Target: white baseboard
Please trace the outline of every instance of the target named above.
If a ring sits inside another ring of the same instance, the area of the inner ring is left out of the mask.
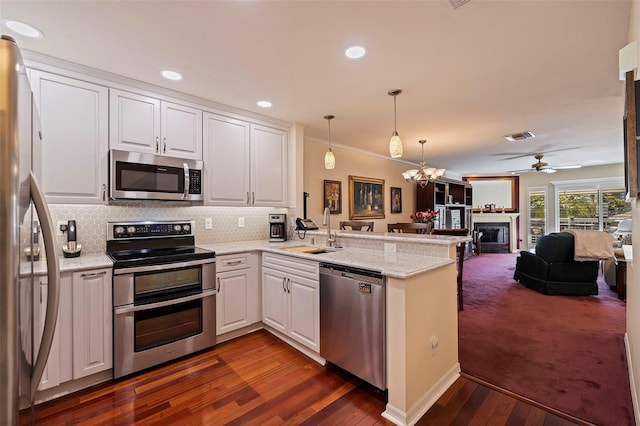
[[[446,373],[406,412],[405,412],[390,404],[387,404],[386,409],[382,414],[382,416],[396,425],[405,426],[410,426],[415,424],[437,401],[444,393],[457,379],[460,375],[460,364],[458,362]]]
[[[633,370],[631,354],[630,350],[630,346],[627,333],[625,333],[624,337],[626,357],[627,361],[629,379],[631,395],[633,407],[635,422],[636,424],[640,424],[640,410],[638,398],[638,395],[636,391],[635,380]]]

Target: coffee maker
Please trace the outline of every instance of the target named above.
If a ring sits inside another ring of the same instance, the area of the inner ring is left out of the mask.
[[[67,233],[67,242],[63,244],[63,256],[66,258],[70,258],[79,257],[81,253],[81,244],[77,242],[77,237],[76,220],[69,220],[66,226],[62,231]]]
[[[286,214],[277,213],[269,214],[269,225],[270,230],[269,239],[270,242],[279,242],[286,241],[287,237],[287,231]]]

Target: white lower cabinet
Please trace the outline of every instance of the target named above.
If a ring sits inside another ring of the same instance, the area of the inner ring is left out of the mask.
[[[81,271],[73,273],[73,378],[77,379],[112,368],[112,273],[111,269],[100,269],[102,270]]]
[[[287,256],[264,253],[263,258],[262,278],[263,298],[263,323],[282,333],[316,352],[319,352],[319,274],[318,262],[310,261]]]
[[[52,345],[44,372],[37,390],[49,389],[72,379],[71,350],[71,326],[72,322],[71,313],[71,275],[61,275],[58,317]],[[35,346],[34,357],[37,355],[42,337],[48,297],[48,284],[46,276],[34,277],[33,295],[34,341]]]
[[[239,254],[218,256],[216,261],[217,265],[216,288],[217,292],[216,299],[216,336],[245,327],[260,321],[261,317],[260,290],[260,279],[258,271],[259,258],[257,253],[241,253]]]

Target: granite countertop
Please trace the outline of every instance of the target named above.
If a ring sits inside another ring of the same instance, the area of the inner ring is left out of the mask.
[[[74,258],[69,258],[59,257],[60,268],[60,272],[73,272],[83,270],[106,268],[112,268],[112,261],[107,255],[100,253],[97,254],[87,254]],[[44,259],[34,262],[34,274],[39,275],[45,275],[47,268],[46,261]],[[30,263],[25,261],[20,263],[21,275],[25,275],[29,273]]]
[[[309,245],[303,241],[297,241],[293,240],[285,242],[273,243],[263,240],[229,243],[198,245],[199,247],[215,251],[217,256],[254,251],[259,251],[286,255],[303,259],[361,268],[380,272],[384,275],[390,277],[404,279],[453,263],[451,259],[400,253],[388,253],[380,251],[350,248],[329,249],[333,251],[315,254],[286,251],[286,247]]]

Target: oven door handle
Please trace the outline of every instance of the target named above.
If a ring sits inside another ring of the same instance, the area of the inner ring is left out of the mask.
[[[205,291],[205,292],[180,298],[142,305],[136,306],[132,305],[128,305],[120,307],[114,307],[114,315],[123,315],[128,313],[144,311],[161,308],[195,300],[202,299],[216,295],[216,291]]]
[[[128,268],[117,268],[113,270],[114,275],[132,274],[133,273],[154,271],[170,269],[174,269],[192,266],[214,263],[216,262],[215,259],[207,258],[209,259],[204,259],[181,262],[176,262],[159,264],[155,265],[148,265],[136,267]]]

